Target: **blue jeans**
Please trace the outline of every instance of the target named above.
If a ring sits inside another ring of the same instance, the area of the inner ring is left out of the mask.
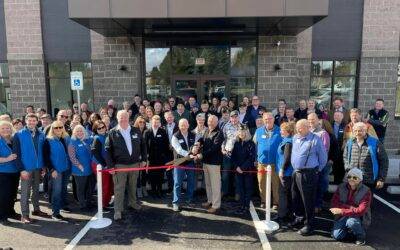
[[[232,172],[223,171],[221,174],[222,184],[221,182],[221,187],[222,195],[226,195],[230,194],[230,183],[233,179],[234,177],[234,173]],[[224,170],[233,170],[233,165],[231,161],[231,158],[224,155],[223,157],[223,161],[221,169]],[[237,191],[237,186],[236,189]]]
[[[332,237],[337,240],[341,240],[345,239],[348,234],[352,234],[358,239],[365,239],[365,231],[359,218],[351,217],[343,217],[338,220],[334,222],[334,224],[332,232]]]
[[[180,204],[180,203],[182,199],[181,195],[181,191],[183,180],[186,173],[187,186],[186,195],[187,202],[191,202],[193,200],[193,196],[195,185],[195,175],[194,171],[196,170],[191,170],[174,168],[173,171],[174,184],[173,191],[173,204]],[[185,165],[188,167],[195,168],[193,163],[192,163]]]
[[[326,192],[327,192],[329,185],[329,175],[331,171],[332,167],[333,166],[329,163],[326,164],[326,165],[319,174],[318,177],[318,186],[316,198],[316,202],[315,207],[320,208],[322,207],[323,197],[325,193]]]
[[[51,196],[53,215],[59,215],[60,213],[60,209],[62,209],[65,205],[67,193],[66,190],[67,190],[67,186],[70,175],[65,171],[65,172],[58,173],[57,178],[50,177],[50,180],[52,189]]]

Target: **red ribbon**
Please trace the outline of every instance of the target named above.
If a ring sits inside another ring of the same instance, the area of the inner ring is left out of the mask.
[[[149,171],[163,169],[170,169],[174,168],[187,170],[198,171],[204,171],[204,169],[195,167],[181,166],[174,166],[171,165],[167,166],[151,166],[147,167],[129,168],[114,168],[110,169],[100,170],[100,172],[123,172],[140,171],[145,170]],[[268,172],[267,170],[248,170],[246,171],[244,170],[241,172],[246,173],[260,173],[264,174]],[[222,172],[233,172],[238,173],[236,170],[219,170]]]

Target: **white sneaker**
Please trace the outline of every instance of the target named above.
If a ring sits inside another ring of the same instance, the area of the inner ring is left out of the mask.
[[[175,212],[179,212],[180,210],[180,208],[178,204],[173,204],[173,211]]]

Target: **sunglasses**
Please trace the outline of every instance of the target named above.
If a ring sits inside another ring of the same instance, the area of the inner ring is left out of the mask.
[[[137,123],[141,124],[145,124],[145,122],[144,121],[140,121]]]
[[[100,130],[105,129],[105,126],[101,126],[103,127],[98,127],[97,130]]]
[[[351,180],[350,179],[354,180],[358,180],[359,178],[355,176],[347,176],[347,179]]]
[[[65,127],[61,126],[59,127],[53,127],[53,129],[63,129]]]
[[[69,116],[61,115],[59,116],[62,118],[63,118],[67,119],[68,117]]]

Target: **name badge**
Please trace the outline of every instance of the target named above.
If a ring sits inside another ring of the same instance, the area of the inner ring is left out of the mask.
[[[155,137],[159,137],[158,138],[162,137],[160,134]]]
[[[138,138],[137,134],[133,134],[135,135],[132,135],[132,139],[137,139]]]
[[[78,147],[83,147],[83,144],[78,144]]]
[[[298,139],[297,138],[296,143],[300,143],[301,141],[302,140]]]
[[[185,140],[181,139],[180,138],[179,143],[184,143],[184,141]]]
[[[267,135],[265,135],[260,136],[264,139],[268,138],[265,136]]]

